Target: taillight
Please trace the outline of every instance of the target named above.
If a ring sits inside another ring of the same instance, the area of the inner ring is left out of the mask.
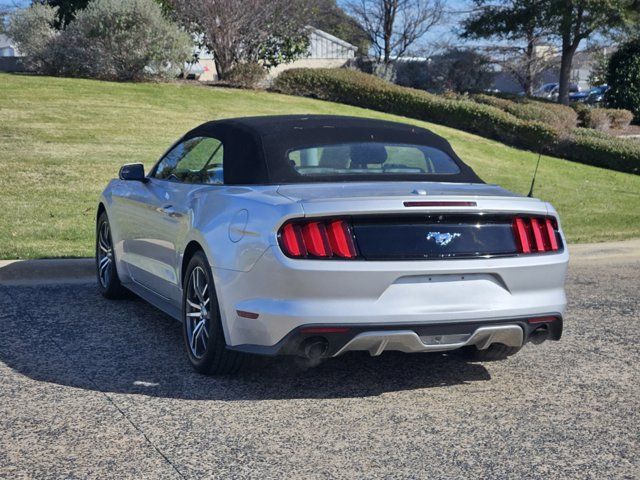
[[[307,252],[302,237],[302,230],[300,225],[296,224],[287,224],[282,229],[279,237],[280,239],[281,246],[286,253],[291,256],[298,257],[306,256]]]
[[[547,217],[515,217],[513,223],[513,231],[519,253],[527,254],[532,253],[555,251],[559,250],[555,223],[554,219]]]
[[[297,221],[285,224],[281,229],[278,236],[280,247],[287,256],[295,258],[340,259],[352,259],[358,257],[350,225],[345,220],[337,219],[322,220]]]
[[[344,258],[352,258],[356,257],[356,251],[350,226],[344,220],[335,220],[328,223],[328,228],[327,228],[329,240],[334,255]]]

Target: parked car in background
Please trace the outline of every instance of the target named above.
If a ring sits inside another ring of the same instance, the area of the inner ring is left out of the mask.
[[[532,94],[536,97],[543,98],[547,98],[547,99],[551,98],[552,94],[552,92],[557,90],[558,86],[558,83],[548,83],[543,85]]]
[[[534,97],[544,98],[552,100],[557,100],[559,93],[559,83],[549,83],[545,84],[533,93]],[[581,93],[580,86],[572,82],[569,87],[570,99],[572,95],[576,95]]]
[[[195,369],[204,373],[228,373],[237,369],[247,354],[295,355],[318,360],[353,351],[367,351],[374,356],[390,349],[409,353],[460,350],[478,360],[499,360],[517,352],[526,343],[560,339],[566,302],[564,284],[569,256],[557,213],[549,203],[485,184],[455,153],[445,138],[408,124],[339,116],[267,116],[214,121],[195,128],[178,140],[145,176],[142,164],[125,165],[104,191],[98,204],[96,230],[96,269],[99,288],[106,298],[116,298],[129,289],[181,322],[186,353]]]
[[[580,91],[578,92],[574,92],[569,94],[569,100],[572,102],[585,102],[587,99],[589,95],[589,91]]]
[[[595,104],[602,103],[604,100],[606,92],[609,90],[609,86],[605,84],[605,85],[598,86],[590,89],[587,97],[584,102],[591,104]]]

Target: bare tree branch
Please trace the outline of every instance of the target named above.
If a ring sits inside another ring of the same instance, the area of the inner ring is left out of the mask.
[[[377,60],[388,64],[393,58],[401,58],[408,50],[413,45],[435,26],[442,22],[445,12],[445,4],[443,0],[352,0],[347,7],[350,13],[364,28],[370,37],[373,51]]]
[[[532,43],[528,43],[523,46],[511,46],[497,45],[482,48],[493,58],[495,63],[500,66],[502,70],[509,73],[513,78],[522,88],[527,95],[531,96],[536,85],[544,72],[559,66],[559,62],[558,58],[551,49],[545,51],[542,46],[537,46]]]

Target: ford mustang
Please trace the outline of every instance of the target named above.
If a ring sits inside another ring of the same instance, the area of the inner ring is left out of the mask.
[[[234,373],[249,354],[295,355],[318,361],[353,351],[367,351],[373,356],[389,350],[408,352],[458,351],[478,360],[498,360],[514,354],[525,344],[560,339],[566,302],[564,287],[568,255],[558,216],[551,204],[486,184],[459,158],[445,139],[427,130],[400,123],[339,116],[267,116],[213,121],[194,128],[173,144],[146,175],[142,164],[124,165],[102,193],[97,210],[96,239],[96,272],[102,295],[113,300],[131,291],[181,322],[188,359],[197,371],[211,374]]]

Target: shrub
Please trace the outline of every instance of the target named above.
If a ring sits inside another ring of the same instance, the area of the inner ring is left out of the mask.
[[[225,80],[232,85],[247,88],[255,88],[266,76],[267,72],[262,66],[257,63],[241,63],[234,66],[228,73]]]
[[[636,140],[620,138],[604,134],[594,134],[593,130],[578,128],[572,132],[572,136],[561,142],[557,147],[557,155],[568,159],[595,166],[629,173],[640,174],[640,146]]]
[[[585,119],[584,118],[587,113],[592,107],[584,103],[576,102],[571,102],[570,107],[577,113],[578,119],[578,126],[584,126]]]
[[[626,129],[633,119],[633,115],[630,111],[621,109],[613,109],[595,108],[589,107],[583,104],[576,104],[574,107],[578,113],[579,118],[582,126],[586,128],[590,128],[602,131],[606,131],[611,128],[616,129]]]
[[[611,119],[606,109],[596,108],[590,108],[581,112],[582,126],[586,128],[590,128],[602,131],[605,131],[609,129],[611,125]]]
[[[300,95],[338,102],[442,124],[502,141],[510,144],[538,150],[542,144],[545,147],[558,141],[559,131],[541,122],[520,120],[512,115],[497,108],[467,100],[445,98],[422,91],[393,85],[374,76],[345,69],[293,69],[281,73],[274,82],[273,88],[284,93]]]
[[[189,35],[164,18],[160,6],[154,0],[93,0],[85,9],[78,12],[75,19],[63,34],[63,47],[60,51],[65,74],[112,80],[139,80],[145,77],[176,75],[190,55],[192,42]]]
[[[608,71],[606,80],[610,88],[605,95],[606,102],[609,107],[620,108],[628,110],[634,114],[636,122],[640,122],[640,37],[635,39],[621,45],[619,49],[613,53],[609,61]]]
[[[471,96],[474,101],[494,106],[509,113],[523,120],[529,120],[540,121],[552,126],[561,131],[569,131],[576,127],[577,123],[577,114],[572,108],[562,105],[544,103],[521,97],[503,98],[495,96],[483,94],[479,94]]]
[[[612,128],[617,129],[623,129],[627,128],[630,124],[634,117],[633,113],[628,110],[620,109],[608,109],[609,115],[611,119]]]
[[[374,76],[343,69],[293,69],[281,73],[274,82],[273,87],[284,93],[307,96],[371,109],[445,125],[495,139],[507,144],[545,152],[578,162],[626,172],[640,174],[640,145],[632,140],[619,139],[593,130],[578,128],[562,132],[542,121],[524,120],[495,106],[479,103],[460,96],[445,98],[421,91],[390,84]],[[506,105],[501,102],[494,102],[495,105]]]
[[[11,36],[30,41],[25,52],[28,57],[33,57],[33,68],[40,73],[97,78],[109,80],[138,80],[146,77],[172,75],[178,72],[191,54],[192,42],[190,36],[163,17],[160,6],[153,0],[92,0],[85,9],[78,11],[76,19],[57,35],[51,27],[56,11],[50,7],[34,4],[27,9],[18,11],[10,16]]]
[[[59,33],[52,27],[55,22],[58,9],[45,4],[34,3],[31,7],[24,9],[18,9],[9,16],[5,32],[15,41],[18,48],[25,56],[22,61],[26,68],[37,72],[50,73],[53,63],[50,46]]]

